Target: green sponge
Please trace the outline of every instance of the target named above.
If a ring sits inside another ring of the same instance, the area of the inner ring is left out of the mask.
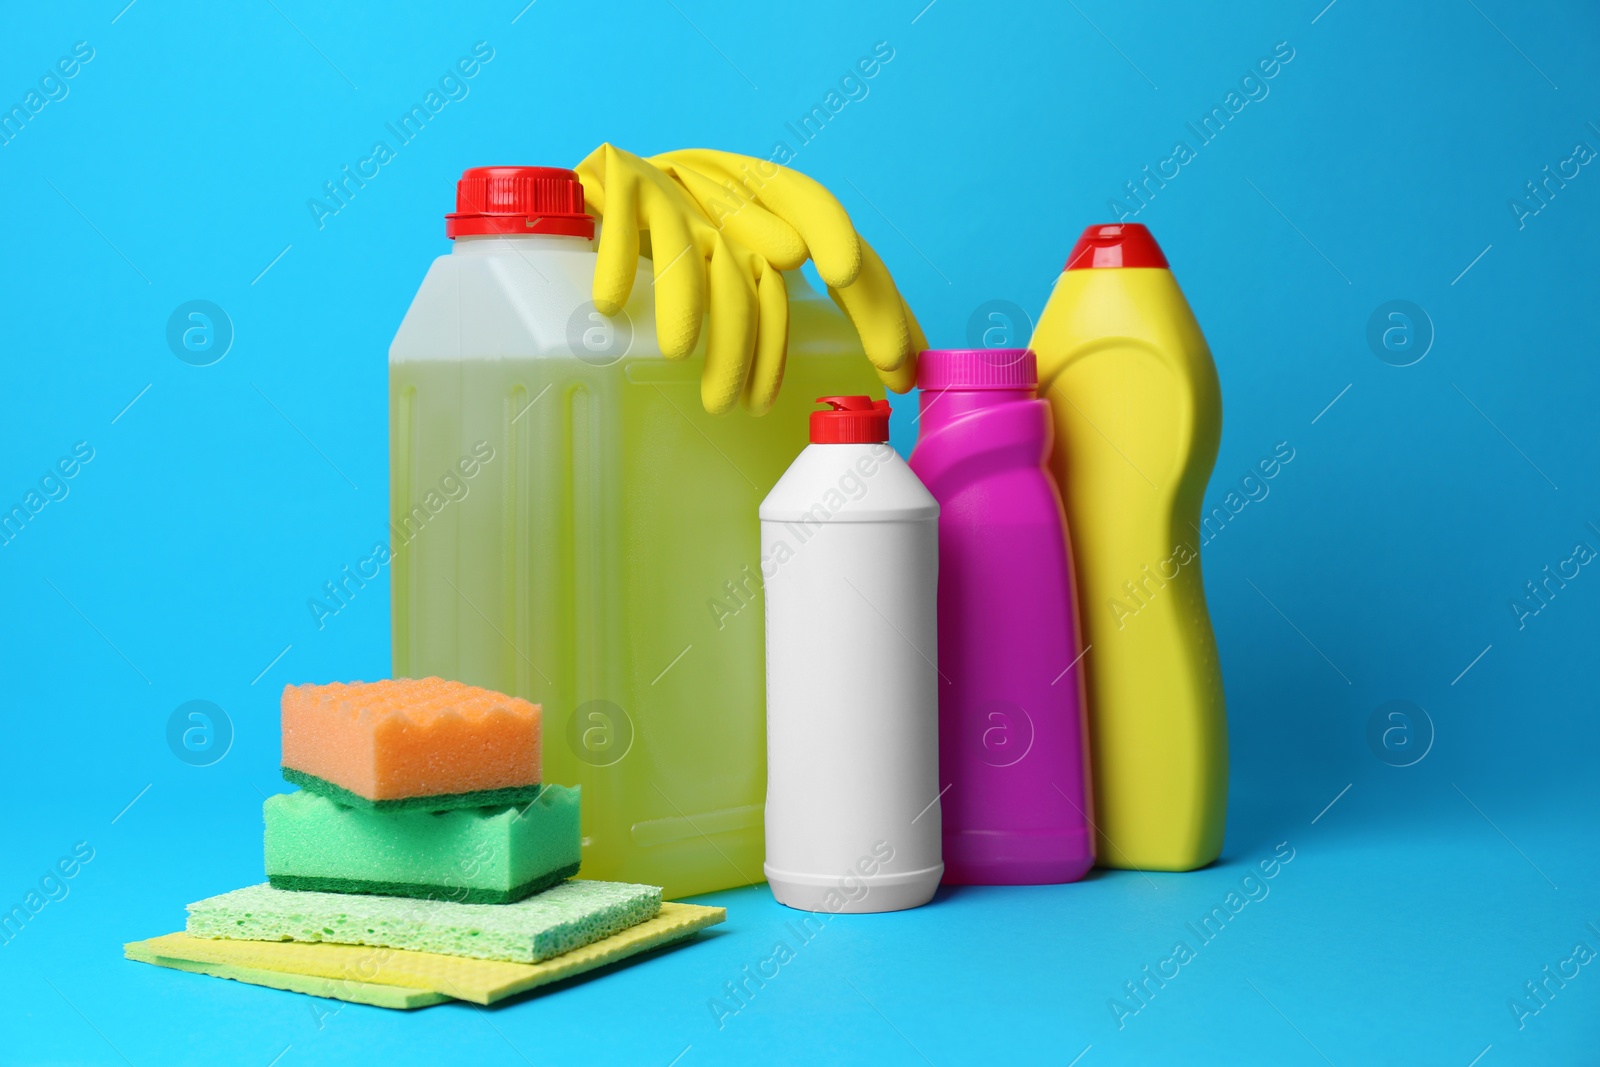
[[[655,917],[662,907],[660,887],[582,880],[569,882],[510,905],[488,905],[316,892],[286,892],[267,885],[251,886],[188,905],[187,933],[192,937],[263,941],[336,942],[532,964],[599,941]]]
[[[502,904],[522,899],[576,874],[580,863],[579,789],[548,785],[526,806],[464,809],[436,812],[407,810],[387,811],[343,806],[323,796],[304,791],[269,797],[264,806],[266,868],[271,885],[280,889],[377,894],[469,903]]]
[[[342,805],[387,811],[408,810],[436,811],[457,808],[520,805],[535,799],[543,787],[537,782],[529,785],[464,792],[379,800],[373,800],[312,774],[285,766],[280,769],[285,780],[308,791],[326,796]]]

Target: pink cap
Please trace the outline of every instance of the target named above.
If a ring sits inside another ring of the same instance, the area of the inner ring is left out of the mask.
[[[988,349],[926,350],[918,356],[918,386],[925,390],[1001,390],[1034,389],[1038,382],[1035,354],[1028,348],[998,348]]]

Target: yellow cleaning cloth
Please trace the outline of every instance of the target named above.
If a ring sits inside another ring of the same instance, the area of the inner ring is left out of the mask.
[[[150,950],[162,938],[149,941],[130,943],[124,947],[127,958],[160,966],[306,994],[395,1009],[412,1009],[442,1003],[452,998],[439,993],[402,987],[265,970],[220,963],[203,963],[165,957]]]
[[[357,1001],[357,997],[344,994],[347,987],[388,986],[434,993],[486,1005],[527,990],[576,975],[680,939],[726,920],[725,908],[663,902],[658,916],[600,941],[535,964],[483,960],[412,951],[330,943],[266,942],[194,938],[180,932],[125,945],[127,958],[169,966],[226,966],[238,972],[224,976],[254,982],[249,973],[266,972],[332,980],[322,995]]]

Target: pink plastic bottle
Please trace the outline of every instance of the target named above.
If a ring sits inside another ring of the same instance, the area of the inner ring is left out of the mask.
[[[909,465],[940,504],[938,613],[939,745],[945,884],[1043,884],[1076,881],[1094,864],[1094,841],[1080,640],[1072,568],[1060,494],[1047,468],[1053,436],[1050,407],[1036,397],[1037,373],[1034,353],[1024,349],[927,351],[919,357],[920,431]]]

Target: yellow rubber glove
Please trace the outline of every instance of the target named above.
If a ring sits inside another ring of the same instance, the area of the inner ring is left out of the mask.
[[[787,340],[788,318],[787,291],[780,270],[718,230],[680,186],[647,161],[604,143],[578,166],[588,209],[603,220],[593,290],[595,307],[607,316],[617,314],[628,301],[637,268],[641,230],[649,233],[653,265],[658,342],[665,358],[685,359],[696,346],[705,309],[711,309],[701,390],[703,408],[716,415],[727,411],[742,399],[748,409],[760,414],[770,408],[781,383]]]
[[[708,149],[689,149],[662,153],[649,161],[673,176],[694,199],[706,217],[734,241],[779,269],[796,269],[809,257],[814,261],[830,295],[858,330],[866,355],[887,387],[904,393],[916,383],[916,353],[927,347],[926,339],[879,256],[855,230],[846,211],[827,189],[807,176],[765,160]]]

